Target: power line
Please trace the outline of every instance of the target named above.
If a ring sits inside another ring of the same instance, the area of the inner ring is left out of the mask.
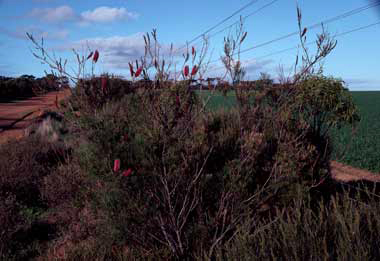
[[[297,49],[298,47],[299,46],[295,46],[293,47],[292,47],[284,49],[261,56],[256,58],[243,61],[242,63],[246,63],[252,61],[258,60],[262,60],[264,58],[272,56],[278,54],[283,53],[288,51]],[[380,25],[380,21],[373,23],[346,31],[335,35],[335,37],[340,37],[349,34],[359,31],[378,25]],[[214,68],[209,70],[209,71],[213,71],[221,69],[225,68],[223,67],[225,66],[221,66]],[[316,43],[314,42],[309,42],[305,44],[308,45],[310,45]]]
[[[258,13],[268,7],[269,7],[275,3],[279,1],[280,0],[274,0],[269,3],[264,5],[256,10],[250,13],[242,18],[244,20]],[[212,38],[217,35],[238,24],[239,24],[240,21],[237,21],[227,26],[216,32],[208,36],[208,39]],[[184,47],[177,49],[179,50],[183,48]],[[198,43],[194,44],[197,45],[197,44]]]
[[[380,1],[376,1],[371,3],[367,5],[357,8],[354,9],[339,15],[314,24],[310,26],[307,26],[308,30],[317,28],[318,27],[322,26],[322,24],[327,24],[359,13],[369,9],[377,6],[380,5]],[[273,43],[290,37],[299,34],[299,30],[291,33],[282,36],[263,43],[254,46],[243,50],[239,54],[244,53]],[[210,64],[215,63],[219,61],[219,58],[218,60],[214,60],[210,62]]]
[[[359,27],[355,29],[353,29],[349,31],[343,32],[339,34],[336,35],[336,37],[341,36],[352,33],[358,31],[363,30],[370,27],[380,24],[380,21],[378,21],[378,22],[370,24],[365,26]]]
[[[184,48],[189,44],[199,39],[219,26],[229,20],[237,14],[244,10],[245,9],[259,1],[260,0],[252,0],[247,4],[240,8],[236,11],[213,26],[211,27],[201,34],[197,36],[175,51],[176,52],[183,49]]]
[[[279,1],[280,0],[274,0],[269,3],[259,8],[253,12],[247,15],[242,18],[245,19],[258,13],[264,9],[270,6]],[[210,39],[216,35],[221,33],[227,29],[228,29],[239,23],[239,21],[237,21],[232,24],[220,30],[209,36]]]

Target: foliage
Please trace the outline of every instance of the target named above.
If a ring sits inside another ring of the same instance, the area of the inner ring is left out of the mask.
[[[362,198],[354,191],[347,190],[342,194],[333,195],[329,202],[322,202],[314,207],[310,199],[295,199],[294,207],[287,210],[274,219],[263,222],[258,222],[254,220],[249,220],[242,226],[234,239],[218,249],[218,259],[235,260],[273,260],[277,259],[292,260],[300,260],[319,259],[326,260],[347,259],[352,260],[365,259],[369,260],[378,258],[380,254],[379,250],[380,244],[379,238],[380,224],[376,218],[379,214],[379,202],[376,196],[370,196],[369,200],[364,203]]]
[[[12,258],[20,259],[27,258],[38,255],[39,251],[35,246],[41,244],[50,238],[50,233],[54,232],[54,227],[39,218],[47,209],[46,201],[44,199],[42,190],[44,178],[50,174],[56,167],[59,162],[63,162],[65,150],[58,144],[52,144],[35,137],[31,137],[19,142],[11,142],[0,147],[0,226],[2,229],[0,235],[0,257],[5,259]],[[55,193],[53,190],[49,193]]]
[[[40,95],[44,93],[62,88],[67,84],[66,80],[55,77],[52,75],[48,75],[44,77],[40,78],[36,78],[31,75],[23,75],[16,78],[8,77],[4,77],[0,76],[0,94],[1,100],[8,100],[18,98],[22,98]]]
[[[342,80],[341,80],[323,76],[313,75],[303,80],[298,86],[298,92],[294,106],[301,111],[304,120],[308,121],[315,133],[322,135],[326,135],[329,130],[333,127],[339,128],[345,124],[356,125],[359,120],[360,120],[357,109],[347,88],[345,88]]]
[[[351,92],[354,103],[357,105],[361,119],[354,131],[349,126],[338,129],[332,129],[331,133],[334,143],[334,150],[333,159],[362,169],[366,169],[375,172],[380,173],[380,163],[378,159],[380,158],[380,133],[379,128],[380,118],[380,112],[379,101],[380,97],[379,92],[356,92]],[[348,149],[346,144],[350,144]]]
[[[4,147],[4,162],[13,168],[9,171],[0,165],[0,183],[2,196],[0,221],[9,227],[2,235],[0,248],[6,257],[29,257],[17,245],[21,241],[13,240],[18,231],[24,232],[28,223],[52,226],[58,230],[45,242],[30,236],[28,246],[44,259],[64,258],[77,260],[100,259],[228,259],[277,258],[292,259],[319,258],[322,252],[323,258],[348,257],[348,249],[357,249],[365,243],[368,257],[378,257],[378,223],[374,218],[378,211],[378,201],[372,196],[376,191],[368,191],[353,198],[351,192],[342,190],[330,177],[329,163],[332,149],[329,133],[331,128],[354,124],[358,119],[356,109],[347,90],[339,79],[324,77],[315,67],[333,50],[336,44],[325,31],[317,37],[318,52],[311,56],[305,47],[306,31],[301,25],[301,12],[297,9],[303,58],[299,73],[296,61],[294,76],[291,81],[275,84],[264,74],[258,85],[241,81],[244,74],[240,61],[240,47],[246,36],[240,23],[236,37],[226,37],[224,63],[233,83],[232,89],[227,83],[222,91],[226,98],[232,93],[237,105],[227,110],[210,110],[212,96],[193,90],[192,83],[202,75],[207,44],[198,55],[194,47],[186,51],[181,71],[182,81],[177,81],[178,75],[169,80],[172,66],[161,54],[156,31],[145,35],[145,56],[129,64],[132,81],[128,81],[106,74],[96,77],[84,77],[86,61],[92,58],[92,66],[99,60],[99,51],[81,56],[77,53],[79,72],[70,78],[76,83],[72,97],[63,103],[61,113],[71,136],[63,141],[41,141],[42,135],[33,135],[24,141],[24,146]],[[28,35],[42,56],[34,55],[64,76],[66,62],[52,59],[41,44]],[[21,154],[26,154],[27,163],[20,163]],[[35,198],[26,198],[32,191]],[[306,248],[301,247],[304,242],[310,243]],[[355,232],[356,241],[350,233]]]
[[[119,99],[125,95],[131,92],[132,85],[131,81],[124,80],[116,76],[107,74],[104,74],[99,77],[93,77],[89,79],[81,79],[77,82],[76,87],[74,90],[75,94],[71,102],[71,105],[78,109],[80,108],[81,110],[94,112],[95,110],[100,108],[108,102],[114,101]],[[86,106],[85,108],[82,106]]]
[[[108,255],[111,248],[129,249],[144,254],[181,258],[211,257],[215,254],[214,250],[230,240],[239,227],[247,220],[260,220],[264,217],[262,209],[269,208],[265,213],[275,213],[276,208],[282,209],[295,207],[293,202],[306,196],[310,188],[322,185],[329,171],[330,147],[327,136],[320,132],[315,132],[314,126],[305,120],[305,110],[310,105],[324,106],[333,121],[351,124],[349,115],[356,110],[351,103],[342,110],[323,104],[324,97],[315,96],[313,102],[302,98],[311,82],[306,81],[294,86],[273,86],[253,93],[248,100],[239,99],[237,108],[226,111],[208,111],[207,106],[208,97],[198,96],[184,81],[182,85],[161,85],[162,89],[134,88],[134,84],[123,94],[117,93],[106,102],[93,105],[90,99],[81,99],[80,116],[71,118],[72,126],[76,126],[82,141],[78,148],[79,167],[93,180],[93,184],[102,184],[95,190],[91,189],[93,209],[100,213],[103,230],[94,232],[95,242],[108,242],[98,251],[95,243],[92,254]],[[335,92],[331,92],[331,98],[343,95],[342,102],[351,101],[342,85],[337,84]],[[317,76],[314,80],[323,88],[328,84],[334,84],[337,80]],[[297,193],[295,184],[301,184],[304,194]],[[84,94],[74,91],[73,102]],[[312,111],[314,116],[319,117],[319,111]],[[115,159],[119,162],[117,166],[112,170]],[[331,124],[324,117],[323,124]],[[241,91],[242,96],[248,91]],[[104,230],[113,232],[107,234]]]

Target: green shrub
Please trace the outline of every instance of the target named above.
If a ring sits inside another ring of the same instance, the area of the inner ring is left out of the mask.
[[[0,150],[0,230],[0,257],[5,259],[12,258],[19,259],[30,258],[41,253],[38,245],[50,239],[50,235],[54,234],[55,228],[45,221],[41,219],[41,215],[47,210],[48,206],[42,195],[43,180],[55,170],[58,164],[64,162],[64,148],[59,144],[53,144],[45,141],[34,136],[31,136],[18,142],[16,141],[1,145]]]
[[[128,81],[112,75],[104,74],[99,77],[94,77],[87,79],[82,79],[78,81],[74,90],[76,92],[72,101],[74,108],[82,108],[82,110],[93,111],[102,107],[106,103],[112,100],[117,100],[132,91],[131,88],[132,82]],[[83,108],[84,105],[87,108]]]
[[[36,78],[31,75],[23,75],[17,78],[0,76],[0,101],[8,101],[12,99],[25,98],[43,94],[52,91],[56,91],[68,86],[67,78],[63,77],[60,78],[50,74],[40,78]]]
[[[310,188],[323,182],[329,172],[330,145],[326,134],[315,132],[315,126],[304,119],[309,104],[323,106],[335,121],[352,123],[346,115],[354,111],[353,104],[339,109],[324,104],[324,97],[315,96],[314,103],[303,97],[310,83],[306,81],[296,86],[274,86],[252,93],[241,91],[238,108],[227,111],[212,112],[207,110],[201,99],[184,82],[180,85],[163,85],[158,89],[130,87],[126,93],[115,92],[102,102],[95,102],[91,99],[81,99],[80,117],[71,118],[73,126],[79,127],[81,141],[77,153],[81,168],[94,183],[103,184],[96,191],[91,189],[94,209],[103,213],[102,229],[95,233],[98,242],[108,242],[100,249],[94,244],[92,250],[101,249],[102,255],[110,255],[110,249],[127,247],[139,252],[149,250],[158,255],[164,253],[169,257],[213,257],[215,248],[229,241],[243,222],[252,218],[260,220],[268,215],[261,210],[267,206],[272,214],[276,208],[282,209],[294,207],[294,199],[307,196]],[[340,84],[331,95],[330,99],[345,91]],[[114,160],[121,160],[121,170],[112,171]],[[74,91],[73,102],[77,101],[83,94]],[[300,183],[304,193],[297,193]],[[331,124],[326,118],[322,118],[324,124]],[[330,78],[326,83],[336,81]],[[318,116],[318,111],[312,114]]]
[[[357,195],[352,196],[348,190],[340,194],[334,195],[328,203],[321,202],[315,208],[309,198],[301,200],[294,198],[294,207],[287,209],[276,218],[262,222],[255,220],[247,220],[240,228],[235,238],[218,249],[218,259],[237,260],[272,260],[276,259],[287,260],[371,260],[379,258],[380,240],[380,224],[377,218],[379,214],[379,201],[373,196],[365,201]]]
[[[194,46],[184,56],[181,80],[169,81],[173,62],[165,63],[165,58],[160,56],[156,30],[144,36],[145,56],[135,64],[129,63],[132,82],[108,75],[83,79],[71,77],[76,83],[73,95],[64,107],[68,127],[72,134],[70,143],[74,150],[68,164],[55,169],[50,175],[43,175],[43,186],[37,188],[50,209],[47,218],[59,217],[53,223],[59,227],[61,236],[49,245],[46,255],[56,258],[60,248],[68,259],[127,259],[139,257],[149,259],[238,259],[260,257],[267,259],[276,257],[294,259],[301,257],[317,258],[316,253],[322,251],[327,258],[348,257],[347,249],[369,241],[363,236],[354,244],[349,231],[373,230],[371,240],[377,236],[378,226],[373,216],[377,202],[370,201],[371,210],[352,210],[357,201],[364,203],[365,199],[359,198],[353,203],[348,192],[331,200],[329,189],[336,190],[331,184],[329,162],[332,149],[329,133],[330,127],[354,124],[358,119],[355,108],[347,91],[340,80],[316,74],[316,65],[335,48],[336,43],[324,30],[317,38],[318,49],[316,55],[309,55],[305,46],[307,29],[302,28],[300,8],[297,8],[302,54],[302,66],[295,65],[294,81],[275,85],[265,74],[255,85],[242,81],[245,72],[240,63],[240,47],[246,36],[241,19],[236,34],[225,38],[223,63],[233,83],[237,106],[227,111],[209,111],[207,105],[210,98],[196,95],[193,82],[201,75],[208,45],[207,39],[198,56]],[[35,41],[32,35],[27,34],[41,55],[34,55],[60,73],[66,73],[61,60],[51,63],[43,46]],[[96,49],[95,54],[77,56],[79,75],[85,71],[86,61],[92,58],[92,66],[98,61],[99,53]],[[366,249],[369,256],[377,256],[373,246]],[[222,92],[226,95],[230,89],[225,81]],[[154,82],[148,78],[151,71],[155,71]],[[333,243],[338,248],[330,250],[328,243]],[[307,247],[300,249],[303,242],[309,243]],[[364,226],[357,225],[362,216]],[[330,210],[338,216],[328,216]],[[9,203],[15,199],[7,195]],[[319,226],[317,217],[324,221]],[[334,233],[331,239],[328,234],[330,230]],[[6,210],[9,204],[2,204]]]

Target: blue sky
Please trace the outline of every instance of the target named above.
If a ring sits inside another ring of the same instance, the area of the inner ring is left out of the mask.
[[[164,0],[158,1],[144,0],[0,0],[0,75],[17,76],[24,74],[43,75],[48,68],[33,57],[30,50],[33,46],[24,33],[30,32],[37,38],[44,37],[46,46],[60,57],[67,58],[70,66],[75,66],[74,57],[70,51],[73,47],[81,51],[87,42],[92,49],[100,49],[100,58],[96,68],[97,73],[108,72],[128,76],[128,62],[143,54],[144,48],[142,35],[153,28],[157,28],[159,40],[164,46],[173,43],[175,47],[180,47],[187,41],[192,39],[248,3],[249,0],[224,1],[220,0],[202,0],[182,1]],[[325,74],[339,77],[346,81],[350,90],[380,90],[380,53],[379,49],[380,35],[380,24],[369,28],[339,37],[337,47],[325,62]],[[245,29],[249,33],[241,49],[251,47],[297,30],[296,7],[296,0],[278,0],[277,2],[245,20]],[[290,67],[295,61],[296,50],[261,58],[267,54],[298,45],[298,37],[294,36],[242,54],[242,60],[247,60],[247,79],[256,79],[260,72],[267,72],[276,78],[279,64],[283,64],[285,68]],[[369,4],[368,0],[298,0],[302,10],[304,27]],[[331,34],[337,34],[380,21],[380,10],[379,6],[326,25]],[[210,50],[211,60],[216,60],[222,53],[223,39],[227,31],[210,38]],[[272,1],[271,0],[259,0],[241,13],[244,17]],[[237,15],[210,33],[215,32],[233,23],[239,19]],[[310,30],[307,35],[310,41],[319,30]],[[213,76],[219,76],[222,72],[215,70]],[[221,65],[216,63],[211,65],[215,67]],[[200,43],[195,42],[197,50]]]

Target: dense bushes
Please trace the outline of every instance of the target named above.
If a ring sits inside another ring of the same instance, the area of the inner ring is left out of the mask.
[[[336,87],[327,98],[323,95],[309,96],[309,100],[302,98],[308,91],[309,79],[295,85],[271,86],[255,91],[236,91],[238,106],[230,110],[215,111],[208,108],[207,103],[183,82],[178,85],[164,85],[157,89],[145,88],[111,77],[106,78],[106,88],[102,88],[102,78],[92,80],[74,90],[73,96],[62,104],[64,120],[69,130],[63,148],[60,140],[41,142],[38,130],[13,151],[7,146],[2,147],[2,161],[13,162],[0,172],[2,189],[1,220],[9,229],[2,234],[2,251],[13,249],[7,256],[33,256],[32,250],[41,255],[79,259],[100,258],[130,258],[138,256],[149,258],[254,258],[293,257],[302,247],[297,238],[301,236],[310,241],[316,235],[322,235],[322,246],[310,245],[303,253],[303,258],[320,254],[333,257],[347,257],[346,249],[350,246],[349,238],[337,231],[336,238],[323,237],[339,222],[354,227],[357,221],[351,218],[345,204],[351,204],[348,192],[334,197],[335,189],[329,187],[329,162],[331,147],[327,130],[330,124],[341,123],[351,124],[358,118],[346,89],[336,79],[313,76],[313,90],[332,84]],[[32,237],[29,251],[23,252],[14,236],[35,226],[46,227],[39,232],[55,235],[42,242],[39,237]],[[369,224],[374,239],[378,230],[371,215],[375,213],[378,202],[371,200],[366,203],[370,208],[352,208],[354,215],[363,216],[363,226],[354,228],[358,231]],[[368,249],[368,254],[374,257],[378,243],[374,242]],[[321,120],[319,129],[310,120],[310,115]],[[334,211],[341,219],[331,219],[328,211]],[[26,163],[14,163],[22,156],[29,159]],[[45,246],[46,251],[34,247],[37,241]],[[339,249],[322,247],[329,243],[335,243]],[[316,228],[317,217],[324,221]],[[356,242],[368,242],[365,236]],[[335,103],[334,97],[339,97],[341,103]],[[293,229],[303,234],[292,234]],[[326,100],[336,105],[329,106]]]
[[[295,86],[276,86],[254,93],[240,92],[239,107],[234,110],[217,112],[208,110],[197,95],[185,85],[168,86],[158,89],[133,88],[128,82],[124,94],[110,95],[106,100],[96,100],[97,94],[76,92],[68,107],[79,109],[80,113],[66,112],[81,139],[75,153],[81,169],[97,186],[88,190],[94,209],[101,217],[101,231],[95,230],[91,237],[97,237],[88,255],[109,256],[111,249],[129,249],[132,253],[141,255],[148,250],[150,257],[213,257],[215,248],[222,248],[225,242],[229,242],[245,222],[251,221],[264,222],[268,216],[275,218],[276,209],[297,208],[293,201],[309,197],[316,198],[321,196],[317,193],[310,195],[310,187],[317,187],[328,179],[330,147],[328,134],[316,132],[314,126],[306,120],[302,110],[308,103],[302,104],[300,97],[305,91],[308,81]],[[329,113],[336,116],[333,120],[350,123],[355,111],[348,95],[343,101],[351,106],[338,116],[331,108]],[[314,81],[334,82],[336,80],[316,77]],[[121,167],[113,170],[114,160],[121,161]],[[101,78],[91,90],[101,89]],[[107,78],[107,86],[114,86],[111,78]],[[346,92],[341,84],[335,92]],[[324,101],[316,95],[314,102]],[[319,118],[319,111],[313,111],[313,115]],[[298,192],[300,183],[304,193]],[[73,248],[75,255],[82,254]],[[250,99],[244,99],[243,95],[249,95]],[[80,100],[85,95],[90,96]]]
[[[47,202],[44,200],[42,186],[44,178],[52,173],[55,169],[58,163],[63,162],[65,150],[61,145],[48,143],[34,136],[19,142],[11,142],[0,147],[0,225],[2,229],[0,235],[0,255],[3,259],[7,257],[22,258],[33,256],[37,254],[35,247],[36,242],[45,241],[51,231],[49,224],[39,219],[40,215],[48,209]]]
[[[86,79],[72,78],[77,81],[72,97],[61,103],[63,118],[68,130],[64,139],[48,139],[38,131],[26,140],[20,151],[6,146],[4,160],[12,169],[8,172],[0,167],[0,182],[2,197],[0,221],[10,227],[1,234],[1,249],[6,257],[30,257],[39,255],[47,259],[63,258],[76,260],[109,259],[123,260],[136,259],[297,259],[334,258],[349,259],[362,244],[367,244],[366,253],[370,257],[377,257],[379,223],[373,218],[378,212],[378,203],[370,192],[354,196],[335,185],[330,175],[329,163],[332,147],[329,135],[330,127],[354,124],[359,118],[347,90],[341,81],[314,73],[314,68],[337,44],[325,33],[317,36],[318,55],[302,57],[303,64],[291,83],[275,84],[265,74],[255,85],[242,81],[245,72],[235,55],[247,34],[243,31],[242,20],[237,35],[225,38],[225,56],[222,61],[233,82],[237,105],[229,110],[209,110],[210,96],[198,96],[191,86],[197,75],[202,73],[202,65],[207,48],[207,42],[198,56],[194,47],[184,55],[182,81],[169,81],[171,68],[159,54],[156,30],[144,36],[146,55],[134,64],[129,63],[132,83],[107,74]],[[38,227],[50,228],[39,230],[46,238],[34,237],[27,233],[29,252],[23,252],[18,235],[30,227],[27,219]],[[79,68],[78,77],[83,74],[86,61],[92,58],[92,66],[99,60],[98,50],[87,55],[77,56]],[[41,55],[34,56],[43,61],[50,61],[42,45],[28,35]],[[301,12],[297,9],[301,42],[304,48],[306,30],[301,27]],[[60,60],[48,65],[63,74],[65,72]],[[28,163],[14,163],[22,154],[27,154]],[[228,82],[224,82],[223,95],[230,90]],[[154,70],[154,81],[149,80],[149,73]],[[35,198],[26,198],[27,194],[33,194]],[[360,237],[355,241],[351,233]],[[145,80],[135,81],[140,75]]]
[[[325,203],[321,202],[316,206],[307,198],[303,200],[294,199],[294,207],[288,209],[269,222],[257,222],[250,220],[241,226],[239,231],[233,239],[218,250],[217,259],[236,260],[274,260],[278,259],[289,260],[335,260],[339,259],[352,260],[374,260],[380,256],[380,223],[376,217],[379,215],[379,202],[375,195],[368,201],[363,201],[354,190],[351,196],[348,190],[341,194],[333,195],[330,202]],[[248,232],[251,227],[256,228],[253,233]]]
[[[68,85],[67,79],[65,78],[60,79],[56,76],[50,75],[40,78],[36,78],[30,75],[24,75],[16,78],[6,77],[0,76],[0,94],[1,100],[6,100],[18,98],[29,97],[42,94],[51,91],[58,90],[63,87]]]

